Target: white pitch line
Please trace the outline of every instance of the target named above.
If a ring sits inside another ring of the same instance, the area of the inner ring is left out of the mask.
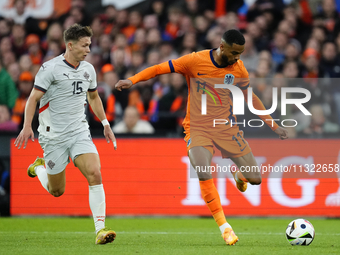
[[[159,235],[209,235],[213,235],[220,234],[217,232],[170,232],[144,231],[140,232],[128,231],[118,231],[117,234],[130,234]],[[35,231],[0,231],[0,234],[16,233],[25,234],[82,234],[80,235],[89,234],[94,234],[94,232],[82,232],[50,231],[45,231],[41,232]],[[237,232],[238,235],[285,235],[285,232],[280,233],[276,232],[260,232],[262,233],[254,232],[255,233],[247,232]],[[339,236],[340,234],[340,233],[316,233],[316,235],[335,235]]]

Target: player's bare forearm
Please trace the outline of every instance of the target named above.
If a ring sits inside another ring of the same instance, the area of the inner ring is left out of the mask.
[[[16,147],[18,147],[19,150],[23,144],[23,146],[24,150],[26,148],[29,137],[33,142],[34,140],[34,134],[31,125],[32,125],[32,121],[34,114],[36,108],[37,102],[34,97],[30,96],[26,104],[25,111],[24,123],[23,128],[16,139],[14,143]]]
[[[23,128],[27,127],[31,127],[32,122],[34,114],[36,109],[37,103],[34,98],[29,97],[26,104],[24,114],[24,121]]]
[[[93,91],[95,92],[88,92],[88,101],[94,113],[100,120],[101,121],[105,119],[106,119],[106,117],[102,102],[101,98],[99,96],[97,91]]]
[[[24,145],[23,148],[25,149],[27,145],[28,140],[30,137],[33,142],[34,140],[34,135],[33,131],[31,127],[32,123],[32,121],[36,108],[37,103],[44,94],[44,92],[34,89],[33,89],[28,99],[26,104],[25,109],[24,123],[23,128],[16,139],[14,143],[16,147],[21,148],[22,144]]]
[[[25,107],[24,118],[24,122],[23,127],[31,127],[32,122],[36,109],[37,104],[41,97],[43,96],[44,92],[39,91],[35,89],[33,89],[28,99]]]
[[[88,92],[88,100],[91,107],[96,116],[102,121],[106,119],[106,117],[101,98],[99,96],[97,91],[93,91],[95,92]],[[116,139],[111,129],[110,125],[104,125],[104,137],[109,144],[110,140],[113,142],[114,148],[116,151],[117,147]]]
[[[101,98],[99,96],[97,91],[93,91],[95,92],[88,92],[88,100],[91,107],[96,116],[102,121],[106,119],[106,117]],[[111,129],[110,125],[104,125],[104,137],[109,144],[110,140],[113,142],[114,148],[116,151],[117,147],[116,139]]]

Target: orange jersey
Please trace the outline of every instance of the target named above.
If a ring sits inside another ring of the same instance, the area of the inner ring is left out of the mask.
[[[187,133],[191,128],[195,127],[195,130],[210,130],[219,131],[229,129],[231,125],[217,125],[213,127],[214,119],[222,119],[230,121],[232,119],[235,124],[236,118],[232,110],[232,103],[230,99],[230,90],[227,89],[215,88],[215,84],[221,84],[225,83],[225,78],[230,77],[230,81],[232,85],[237,85],[242,89],[248,88],[249,84],[249,75],[241,60],[237,61],[235,64],[225,67],[220,67],[215,61],[213,57],[213,50],[206,50],[195,53],[192,53],[175,60],[172,60],[169,64],[174,71],[180,73],[185,76],[188,86],[188,96],[187,113],[182,125]],[[207,114],[202,116],[202,94],[206,94],[206,102]]]
[[[218,132],[229,129],[231,125],[217,125],[213,128],[214,119],[228,120],[228,123],[237,121],[235,115],[233,115],[233,108],[232,101],[230,97],[230,89],[215,88],[215,84],[227,84],[236,86],[240,88],[247,100],[247,89],[249,86],[249,75],[241,60],[239,60],[234,64],[226,67],[222,67],[217,64],[213,57],[213,50],[204,50],[199,52],[195,52],[181,57],[175,60],[171,60],[148,68],[139,73],[134,76],[129,78],[133,84],[152,78],[160,74],[175,72],[182,74],[186,79],[188,86],[188,99],[186,116],[183,122],[185,133],[189,133],[191,128],[195,127],[195,130],[217,131]],[[266,110],[262,103],[254,93],[253,95],[253,104],[255,109],[262,110]],[[206,94],[206,115],[202,115],[202,94]],[[271,122],[265,121],[274,131],[278,126],[274,121],[274,127],[271,127]],[[259,116],[262,120],[271,119],[270,115]]]

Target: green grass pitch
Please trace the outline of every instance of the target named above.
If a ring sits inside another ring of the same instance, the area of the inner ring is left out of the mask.
[[[290,246],[285,237],[285,230],[288,223],[295,218],[278,219],[270,218],[229,218],[229,222],[240,239],[236,246],[228,246],[224,244],[215,222],[210,218],[107,218],[106,224],[117,232],[117,237],[114,243],[100,246],[94,244],[95,239],[94,228],[92,218],[44,218],[30,217],[14,218],[0,218],[0,254],[4,255],[11,254],[31,254],[36,255],[43,254],[80,255],[89,254],[148,254],[172,254],[179,255],[184,254],[203,255],[218,254],[240,254],[244,255],[255,254],[265,255],[270,254],[306,254],[310,255],[323,254],[340,254],[340,219],[325,219],[307,218],[315,226],[316,236],[311,246]]]

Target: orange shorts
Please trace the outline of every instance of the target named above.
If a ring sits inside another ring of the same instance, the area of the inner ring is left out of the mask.
[[[238,127],[236,126],[226,132],[220,133],[213,133],[202,131],[196,131],[192,133],[187,133],[184,139],[187,144],[187,153],[192,148],[197,146],[201,146],[205,148],[210,151],[213,156],[214,154],[214,146],[219,150],[220,150],[222,154],[222,158],[235,158],[243,156],[247,154],[251,151],[250,147],[248,143],[243,137],[243,131],[240,131]]]

